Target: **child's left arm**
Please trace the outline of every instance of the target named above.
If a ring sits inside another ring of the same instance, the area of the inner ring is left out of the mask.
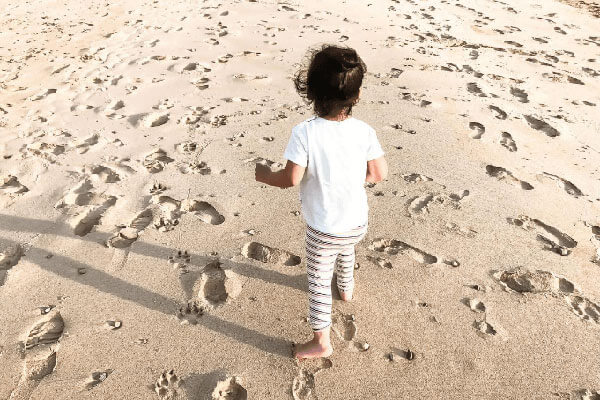
[[[282,189],[298,185],[302,179],[306,168],[288,160],[284,169],[274,172],[267,166],[262,164],[256,163],[255,176],[256,181],[282,188]]]

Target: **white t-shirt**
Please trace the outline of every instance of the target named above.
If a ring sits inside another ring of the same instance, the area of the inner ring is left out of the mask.
[[[368,222],[368,206],[366,193],[364,187],[368,161],[381,157],[384,153],[379,143],[374,129],[363,121],[350,117],[342,121],[333,121],[314,116],[300,123],[294,127],[284,154],[286,159],[306,168],[300,187],[300,198],[303,218],[310,227],[325,233],[343,233]]]

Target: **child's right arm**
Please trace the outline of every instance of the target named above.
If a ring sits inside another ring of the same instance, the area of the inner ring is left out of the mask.
[[[373,183],[379,182],[387,178],[388,170],[387,162],[383,156],[379,157],[379,158],[367,161],[367,165],[366,182]]]

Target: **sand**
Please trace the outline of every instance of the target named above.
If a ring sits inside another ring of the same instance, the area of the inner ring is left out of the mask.
[[[188,1],[69,2],[41,1],[2,1],[0,56],[0,399],[594,399],[600,398],[600,51],[598,4],[587,1],[346,1],[342,2]],[[298,362],[291,355],[291,343],[310,339],[303,231],[297,187],[282,190],[253,181],[257,161],[279,169],[292,126],[314,115],[293,89],[291,78],[307,49],[321,43],[340,43],[356,48],[369,68],[354,115],[375,127],[391,171],[385,181],[366,187],[370,208],[369,233],[357,247],[356,291],[352,303],[343,303],[334,289],[332,357]]]

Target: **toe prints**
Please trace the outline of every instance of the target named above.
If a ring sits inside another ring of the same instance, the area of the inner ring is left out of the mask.
[[[532,185],[525,181],[523,181],[517,178],[508,170],[504,168],[491,165],[486,165],[486,171],[488,175],[495,178],[499,180],[503,180],[509,183],[518,185],[524,190],[531,190],[535,188]]]
[[[332,329],[341,339],[347,342],[352,342],[356,338],[357,332],[357,327],[355,321],[356,319],[354,315],[347,315],[342,313],[336,312],[332,317],[333,324]]]
[[[270,247],[257,242],[249,242],[244,245],[242,249],[242,255],[248,258],[263,262],[264,263],[280,264],[288,266],[294,266],[300,264],[301,258],[286,251]]]
[[[160,400],[167,400],[176,399],[179,393],[179,390],[182,382],[179,377],[175,373],[173,369],[169,371],[164,371],[161,375],[157,380],[154,385],[155,391],[158,396]]]
[[[468,190],[464,190],[459,194],[451,193],[453,194],[437,193],[429,193],[410,199],[408,203],[408,211],[412,217],[428,213],[431,211],[432,206],[442,205],[456,209],[460,209],[460,201],[470,194]]]
[[[575,296],[566,297],[565,299],[573,312],[582,319],[595,322],[596,324],[600,324],[600,304],[593,302],[587,298],[580,296]]]
[[[197,301],[194,300],[187,303],[187,305],[181,307],[177,312],[176,316],[181,324],[187,324],[196,325],[204,314],[205,310],[205,307]]]
[[[567,304],[573,313],[584,320],[600,324],[600,305],[583,296],[579,288],[573,283],[561,276],[548,271],[539,270],[533,271],[520,267],[515,269],[502,271],[497,271],[492,275],[507,291],[519,293],[532,293],[536,294],[543,293],[549,293],[564,298]]]

